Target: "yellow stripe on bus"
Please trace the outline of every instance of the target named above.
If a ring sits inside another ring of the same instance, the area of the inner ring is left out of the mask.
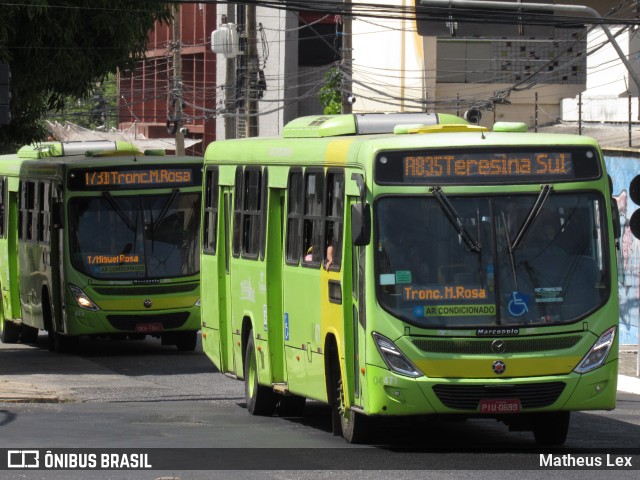
[[[547,358],[538,358],[534,357],[524,358],[501,358],[497,357],[493,359],[461,358],[442,360],[423,360],[413,361],[416,365],[427,377],[444,378],[497,378],[524,377],[567,374],[571,372],[582,358],[577,357]],[[496,374],[493,370],[493,364],[497,361],[502,361],[506,367],[502,374]]]
[[[325,157],[325,161],[333,163],[339,162],[340,163],[346,163],[348,151],[353,141],[352,139],[343,139],[329,142],[326,150]]]

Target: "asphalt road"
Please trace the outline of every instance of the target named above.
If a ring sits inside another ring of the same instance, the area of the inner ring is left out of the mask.
[[[328,408],[309,402],[304,418],[251,417],[244,407],[244,383],[217,373],[212,363],[200,352],[184,353],[153,340],[130,342],[84,341],[75,355],[60,355],[47,352],[44,336],[37,347],[0,344],[0,380],[36,385],[50,403],[0,403],[0,456],[7,449],[36,449],[64,454],[118,452],[148,452],[154,469],[147,471],[49,471],[0,470],[2,479],[145,479],[168,478],[192,479],[221,478],[342,478],[347,475],[362,478],[494,478],[501,475],[523,478],[600,478],[605,473],[617,478],[637,478],[640,458],[640,396],[619,392],[617,409],[611,412],[586,412],[573,414],[570,433],[564,448],[551,451],[537,449],[530,432],[509,432],[505,426],[492,420],[470,420],[462,423],[425,420],[380,423],[371,446],[355,447],[332,435]],[[585,455],[605,461],[603,468],[567,469],[540,466],[540,455],[550,455],[562,459],[563,455]],[[633,468],[627,471],[606,465],[607,453],[612,458],[632,455]]]

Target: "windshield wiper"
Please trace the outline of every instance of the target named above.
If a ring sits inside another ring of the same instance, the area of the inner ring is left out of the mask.
[[[501,213],[501,218],[503,223],[504,233],[508,250],[511,269],[513,275],[514,283],[515,287],[517,292],[518,288],[518,284],[516,271],[515,262],[511,240],[510,239],[510,235],[507,221],[503,210]]]
[[[102,192],[103,197],[107,200],[107,202],[118,215],[125,224],[129,229],[135,232],[137,230],[137,226],[133,223],[126,213],[119,205],[111,194],[107,190]]]
[[[510,247],[511,252],[515,251],[526,236],[530,230],[531,226],[543,207],[553,189],[552,185],[542,185],[542,189],[522,226],[520,228]]]
[[[462,220],[451,203],[442,191],[441,187],[435,186],[437,187],[430,187],[432,192],[443,212],[467,246],[472,252],[481,253],[481,247],[478,241],[473,235],[465,226]]]
[[[173,189],[169,197],[163,206],[161,211],[156,220],[151,222],[149,226],[153,230],[163,221],[166,216],[169,209],[173,203],[173,202],[179,193],[179,189]]]

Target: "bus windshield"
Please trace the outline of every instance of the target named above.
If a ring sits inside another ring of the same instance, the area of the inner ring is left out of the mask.
[[[562,193],[545,186],[539,195],[516,195],[484,197],[464,196],[448,197],[435,187],[431,196],[383,196],[374,205],[376,232],[375,266],[377,297],[382,307],[393,315],[415,325],[426,328],[475,328],[540,324],[564,324],[576,321],[603,304],[609,295],[607,252],[603,222],[604,202],[598,193]]]
[[[196,275],[199,271],[198,237],[199,233],[200,193],[181,193],[176,189],[169,193],[157,195],[112,195],[105,191],[99,196],[74,197],[69,203],[69,233],[72,264],[78,270],[96,279],[141,280]]]

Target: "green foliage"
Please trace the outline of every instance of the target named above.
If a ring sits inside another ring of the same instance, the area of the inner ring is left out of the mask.
[[[341,113],[342,103],[341,88],[343,76],[342,72],[337,68],[332,68],[324,75],[324,83],[319,92],[319,98],[324,110],[324,114],[328,115]]]
[[[50,111],[62,111],[69,98],[84,99],[92,97],[97,83],[102,84],[108,76],[120,70],[127,71],[132,69],[138,60],[144,57],[149,32],[157,21],[170,22],[173,3],[149,0],[38,0],[2,4],[2,21],[0,25],[0,63],[9,63],[12,75],[11,86],[11,123],[0,127],[0,149],[5,150],[44,138],[47,132],[40,120]]]
[[[102,83],[97,85],[84,96],[79,98],[69,96],[65,98],[64,107],[62,111],[47,116],[48,120],[63,123],[67,121],[89,129],[101,128],[105,130],[117,126],[117,100],[116,96],[117,84],[116,75],[111,75]]]

